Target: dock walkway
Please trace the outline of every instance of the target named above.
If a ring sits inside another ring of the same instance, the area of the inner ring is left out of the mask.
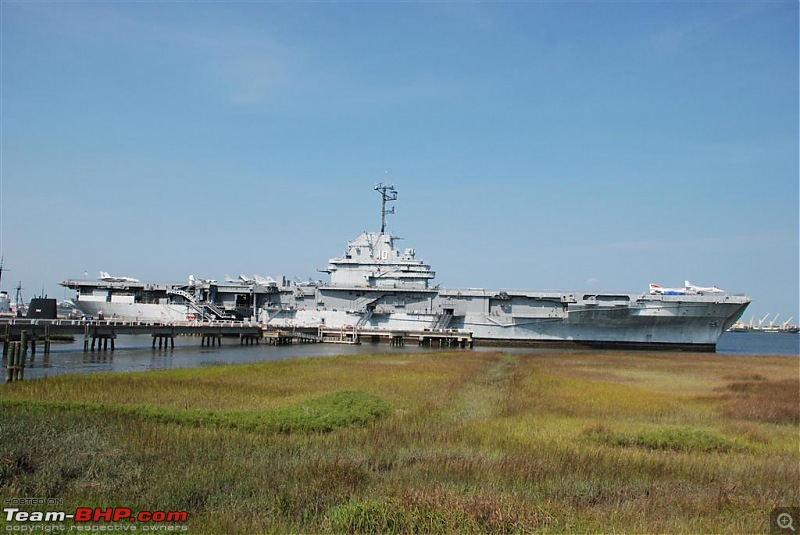
[[[471,332],[457,329],[431,329],[419,331],[408,331],[347,326],[339,328],[321,327],[314,333],[298,329],[279,329],[269,328],[257,322],[243,321],[170,322],[166,323],[142,321],[102,320],[85,320],[2,318],[0,322],[0,339],[4,344],[4,356],[7,352],[9,342],[25,339],[34,353],[38,342],[44,342],[44,353],[49,353],[52,340],[61,335],[84,336],[84,351],[115,349],[114,341],[118,335],[152,335],[154,347],[174,347],[174,336],[200,336],[202,346],[221,345],[222,338],[238,338],[242,345],[256,344],[263,340],[269,344],[280,345],[295,343],[341,343],[358,344],[365,340],[376,342],[386,342],[394,346],[403,346],[409,341],[416,341],[420,346],[449,347],[473,347],[473,337]]]
[[[441,329],[413,330],[409,331],[392,329],[380,329],[351,326],[339,328],[320,327],[318,331],[320,338],[327,343],[359,344],[363,341],[379,342],[386,341],[392,346],[404,346],[407,341],[416,342],[419,346],[461,348],[474,348],[473,332],[457,329]]]
[[[153,338],[153,348],[168,345],[174,347],[174,336],[200,336],[202,345],[220,345],[223,337],[239,338],[241,344],[258,343],[262,336],[263,325],[256,322],[228,321],[194,322],[172,322],[168,323],[137,321],[107,320],[57,320],[9,318],[0,320],[0,338],[3,342],[5,355],[11,342],[25,339],[35,354],[37,341],[44,343],[44,352],[49,354],[51,341],[61,335],[84,336],[84,351],[99,349],[114,349],[114,341],[118,335],[145,335],[150,334]]]

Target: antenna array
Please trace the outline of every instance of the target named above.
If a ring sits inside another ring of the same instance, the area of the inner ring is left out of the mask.
[[[385,223],[386,215],[395,213],[394,207],[387,210],[386,205],[387,201],[395,201],[397,198],[397,194],[394,185],[385,185],[382,183],[377,183],[374,188],[375,190],[380,192],[382,197],[381,220],[381,234],[385,233]]]

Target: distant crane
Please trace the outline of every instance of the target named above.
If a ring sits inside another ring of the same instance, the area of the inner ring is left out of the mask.
[[[775,317],[769,323],[769,328],[773,328],[776,321],[779,316],[779,313],[775,315]]]
[[[794,317],[790,317],[790,318],[781,324],[781,328],[785,329],[789,327],[790,323],[793,318]]]
[[[24,301],[22,296],[22,292],[23,288],[20,281],[15,289],[16,291],[15,297],[15,301],[16,313],[18,317],[22,317],[25,308]]]
[[[769,317],[770,313],[768,313],[758,321],[758,328],[761,329],[765,320]]]

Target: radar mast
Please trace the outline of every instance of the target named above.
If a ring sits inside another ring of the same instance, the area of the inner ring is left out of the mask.
[[[394,185],[385,185],[382,183],[377,183],[374,188],[375,190],[380,192],[382,197],[381,222],[381,234],[385,234],[385,223],[386,215],[395,213],[394,207],[387,210],[386,205],[387,201],[395,201],[397,198],[397,194]]]

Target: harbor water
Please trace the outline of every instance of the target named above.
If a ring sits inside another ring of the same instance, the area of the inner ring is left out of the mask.
[[[146,335],[118,336],[115,350],[84,352],[82,339],[71,342],[54,344],[50,356],[39,353],[27,356],[24,370],[25,380],[39,379],[63,374],[103,372],[120,372],[227,365],[272,361],[291,358],[323,357],[352,354],[377,354],[401,352],[441,351],[437,348],[421,348],[412,344],[401,347],[391,347],[386,344],[345,345],[341,344],[302,344],[275,346],[265,344],[241,346],[236,339],[224,340],[222,347],[201,347],[199,337],[176,337],[174,349],[152,349],[152,338]],[[730,356],[763,355],[800,356],[800,334],[788,334],[740,333],[724,333],[717,346],[717,354]],[[523,348],[500,348],[501,351],[512,351],[516,353],[553,353],[576,350],[544,348],[534,346]],[[490,347],[480,346],[472,350],[462,349],[453,351],[477,351],[496,350]],[[4,358],[2,365],[4,370],[6,363]],[[4,374],[0,374],[0,380],[4,380]],[[580,350],[590,352],[596,350]]]

